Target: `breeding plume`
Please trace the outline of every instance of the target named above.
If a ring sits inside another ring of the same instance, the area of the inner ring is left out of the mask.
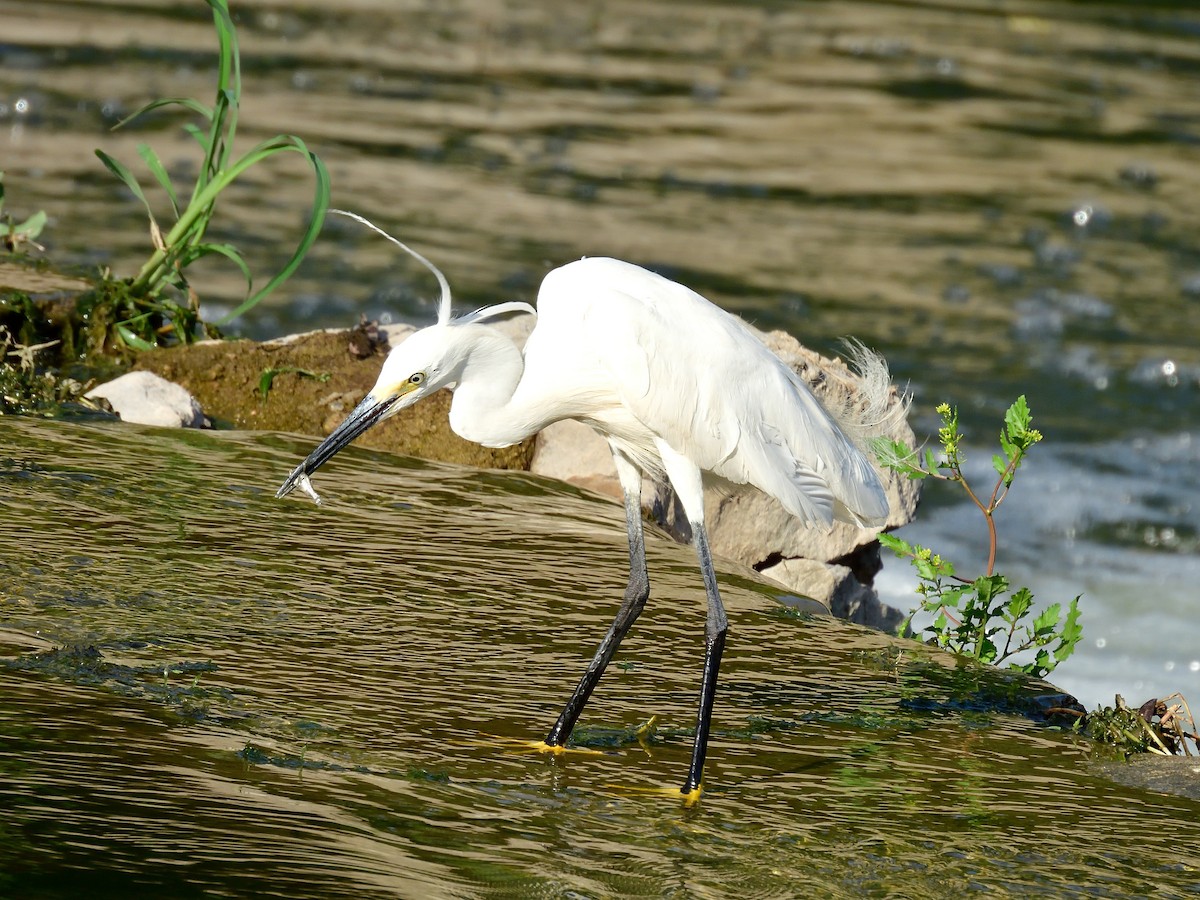
[[[800,379],[738,320],[687,287],[632,264],[608,258],[584,258],[548,273],[539,290],[536,310],[524,303],[504,303],[452,320],[449,290],[440,272],[423,257],[391,238],[437,275],[442,291],[437,324],[416,332],[390,352],[373,389],[347,419],[292,472],[277,493],[280,498],[299,486],[316,499],[308,478],[323,463],[373,425],[443,387],[454,391],[448,422],[458,435],[488,447],[510,446],[558,420],[574,419],[588,424],[608,440],[624,494],[630,561],[629,583],[612,626],[541,747],[557,753],[564,748],[583,709],[624,636],[641,613],[649,595],[641,512],[642,473],[671,482],[689,522],[707,596],[706,638],[694,746],[682,795],[691,800],[699,795],[718,674],[728,628],[704,526],[704,479],[753,486],[772,496],[800,521],[826,529],[836,520],[866,525],[882,525],[888,513],[888,500],[878,475],[847,433],[870,424],[886,405],[889,382],[884,361],[864,350],[858,362],[868,398],[851,421],[846,411],[828,412]],[[518,310],[536,313],[537,323],[522,351],[484,320]]]

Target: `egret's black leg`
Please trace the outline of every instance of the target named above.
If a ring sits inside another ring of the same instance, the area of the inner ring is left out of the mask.
[[[643,610],[649,595],[649,580],[646,566],[641,508],[641,473],[626,456],[614,447],[613,453],[623,490],[627,524],[630,564],[629,580],[621,606],[613,623],[600,645],[586,671],[545,741],[549,747],[561,747],[565,745],[585,705],[625,635]]]
[[[727,616],[720,597],[704,522],[704,492],[701,469],[694,462],[661,439],[656,439],[655,443],[667,474],[683,507],[690,525],[707,596],[707,608],[704,663],[692,756],[687,779],[680,791],[689,804],[697,799],[700,793],[718,674],[728,628]]]
[[[685,796],[693,799],[698,796],[701,784],[719,669],[728,627],[726,614],[720,597],[703,521],[692,521],[692,532],[707,595],[707,607],[705,653],[696,728],[691,762],[687,779],[681,791]]]

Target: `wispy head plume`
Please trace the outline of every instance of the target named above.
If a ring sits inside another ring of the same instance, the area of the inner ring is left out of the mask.
[[[329,212],[350,218],[368,227],[396,245],[416,259],[434,274],[440,286],[441,294],[438,305],[437,324],[442,325],[449,324],[451,317],[451,304],[452,300],[451,291],[447,280],[439,268],[424,256],[401,241],[386,232],[364,217],[355,213],[339,209],[330,209]]]

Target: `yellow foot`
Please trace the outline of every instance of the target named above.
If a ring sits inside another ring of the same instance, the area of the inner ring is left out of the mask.
[[[681,789],[667,786],[658,786],[650,787],[640,785],[636,786],[621,786],[614,788],[616,792],[622,795],[663,797],[670,800],[682,801],[685,807],[690,807],[696,804],[701,796],[702,788],[698,787],[690,792],[685,793]]]
[[[481,734],[479,739],[460,739],[451,742],[461,746],[489,748],[498,746],[520,752],[526,752],[533,751],[543,753],[550,753],[556,756],[564,754],[589,755],[604,755],[603,751],[589,748],[550,745],[543,741],[531,741],[504,736]]]
[[[565,754],[588,755],[604,755],[602,751],[589,748],[573,747],[568,747],[561,745],[551,745],[543,741],[531,741],[529,742],[522,742],[522,746],[529,748],[537,752],[548,753],[558,756]]]

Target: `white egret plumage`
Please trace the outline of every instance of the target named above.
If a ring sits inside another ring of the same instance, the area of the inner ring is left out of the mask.
[[[693,799],[699,795],[718,673],[728,627],[704,526],[704,478],[762,489],[803,522],[827,529],[835,520],[877,527],[888,517],[888,499],[878,474],[847,432],[881,418],[890,385],[884,360],[867,350],[858,355],[868,393],[853,422],[841,422],[815,398],[808,386],[740,321],[685,286],[630,263],[606,258],[585,258],[549,272],[539,290],[536,311],[525,303],[505,303],[451,319],[449,286],[434,265],[389,236],[435,272],[443,289],[437,323],[412,334],[389,353],[374,387],[348,418],[293,471],[277,493],[280,498],[298,486],[311,491],[307,476],[369,427],[441,388],[453,390],[449,424],[462,437],[489,447],[511,446],[559,419],[579,419],[607,438],[624,494],[630,558],[630,579],[614,623],[542,746],[549,750],[563,749],[591,693],[649,596],[641,511],[642,474],[670,480],[689,522],[707,596],[706,645],[693,754],[682,794]],[[538,320],[522,352],[509,338],[483,323],[487,318],[519,310],[536,313]]]

